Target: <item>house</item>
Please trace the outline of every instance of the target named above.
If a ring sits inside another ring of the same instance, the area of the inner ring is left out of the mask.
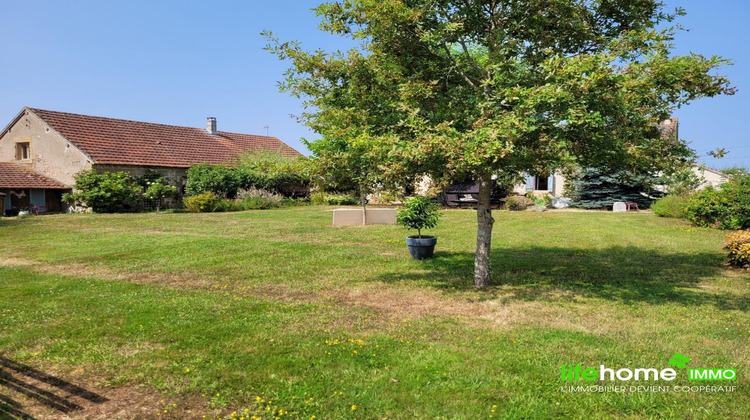
[[[33,206],[43,206],[49,211],[65,211],[67,207],[60,202],[62,192],[71,190],[77,173],[83,170],[93,169],[98,172],[124,171],[136,176],[144,175],[151,168],[176,181],[178,187],[184,188],[188,166],[199,163],[223,164],[231,163],[242,154],[268,150],[291,158],[302,155],[296,150],[274,137],[218,131],[216,118],[208,117],[205,129],[151,123],[59,112],[25,107],[0,133],[0,192],[5,193],[4,210],[21,209]]]
[[[512,188],[514,193],[522,195],[532,192],[536,194],[547,193],[556,198],[563,197],[565,193],[565,189],[566,177],[559,172],[550,175],[544,174],[540,176],[526,174],[524,183],[516,185]],[[729,179],[727,175],[718,170],[701,165],[696,164],[691,167],[691,171],[696,175],[701,182],[698,190],[703,189],[709,186],[717,188],[722,184],[726,183]],[[662,185],[658,185],[654,188],[660,191],[665,191],[666,187]]]
[[[555,198],[563,197],[566,193],[565,189],[566,179],[560,170],[551,173],[535,174],[524,174],[523,182],[513,186],[512,190],[513,194],[524,195],[530,193],[537,195],[548,194]],[[720,171],[697,164],[692,166],[691,170],[701,181],[700,189],[711,186],[715,188],[728,181],[728,177]],[[465,185],[458,183],[446,190],[446,194],[450,194],[452,188],[460,188],[458,193],[453,192],[453,195],[458,197],[452,202],[447,204],[460,206],[461,202],[472,204],[476,202],[475,196],[478,188],[471,183]],[[678,139],[679,119],[673,117],[662,122],[659,126],[662,136]],[[664,191],[666,186],[656,186],[657,190]],[[421,190],[426,191],[424,185]]]
[[[0,197],[4,210],[13,213],[19,209],[29,209],[35,207],[43,208],[49,212],[59,212],[63,211],[61,197],[64,192],[70,191],[70,187],[40,175],[31,170],[10,162],[0,162]]]

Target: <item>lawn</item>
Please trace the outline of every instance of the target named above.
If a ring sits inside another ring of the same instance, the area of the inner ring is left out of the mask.
[[[493,238],[493,287],[482,292],[472,289],[476,215],[470,210],[446,211],[435,233],[439,238],[434,260],[411,261],[403,241],[408,232],[399,226],[333,227],[327,208],[311,206],[264,211],[205,214],[64,215],[0,220],[0,416],[119,418],[396,418],[510,418],[611,417],[739,418],[749,413],[750,274],[724,266],[723,231],[695,228],[680,220],[658,218],[650,214],[497,212]],[[669,360],[676,351],[690,357],[688,368],[735,368],[737,381],[690,381],[681,369],[675,381],[561,381],[561,366],[582,364],[584,368],[670,368]],[[735,392],[562,392],[568,386],[737,386]]]

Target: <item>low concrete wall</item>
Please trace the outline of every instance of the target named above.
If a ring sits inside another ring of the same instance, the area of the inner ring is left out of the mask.
[[[333,226],[362,225],[362,209],[335,209],[333,212]],[[367,209],[367,224],[395,224],[397,211],[396,209],[386,208],[378,208],[376,209]]]

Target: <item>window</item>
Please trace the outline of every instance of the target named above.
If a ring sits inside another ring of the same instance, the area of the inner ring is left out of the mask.
[[[29,160],[30,158],[30,143],[26,142],[24,143],[16,143],[16,160]]]
[[[549,176],[545,174],[543,175],[535,176],[534,178],[534,182],[533,189],[539,191],[545,191],[549,190]]]

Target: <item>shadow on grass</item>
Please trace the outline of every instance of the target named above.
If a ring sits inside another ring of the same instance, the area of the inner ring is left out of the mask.
[[[487,298],[494,298],[500,295],[507,297],[508,285],[518,300],[544,300],[556,296],[568,294],[596,297],[625,302],[643,302],[655,304],[663,302],[678,302],[685,305],[702,305],[711,304],[723,309],[736,309],[747,311],[750,307],[750,297],[739,297],[729,293],[717,294],[708,292],[697,285],[703,279],[717,275],[722,268],[723,256],[719,253],[702,253],[686,254],[662,253],[630,246],[583,251],[579,249],[536,247],[493,249],[491,266],[493,286],[487,290]],[[386,273],[372,279],[388,283],[405,281],[427,282],[437,289],[458,290],[473,290],[474,253],[438,251],[432,260],[412,261],[421,269],[406,272]],[[505,286],[501,292],[499,286]]]
[[[67,414],[83,409],[83,407],[68,400],[68,396],[75,396],[96,404],[107,402],[107,398],[65,381],[61,379],[4,357],[0,356],[0,392],[3,392],[3,388],[32,399],[63,414]],[[0,393],[0,418],[31,419],[30,415],[22,411],[22,405],[6,395]]]

